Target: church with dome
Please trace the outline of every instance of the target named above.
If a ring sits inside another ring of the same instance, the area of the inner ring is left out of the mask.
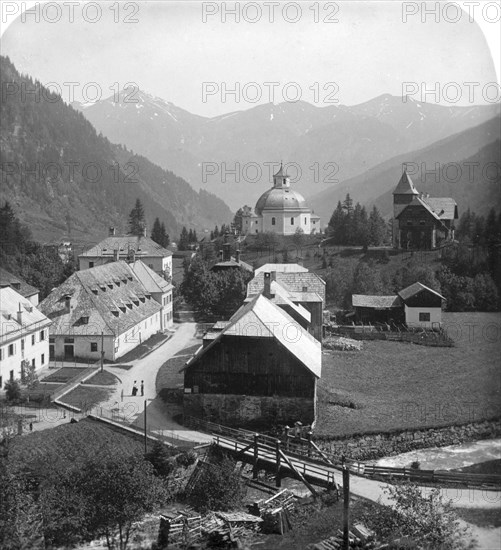
[[[254,234],[266,232],[272,232],[282,235],[294,235],[299,228],[306,234],[314,234],[320,232],[320,218],[314,214],[301,194],[291,189],[290,184],[290,177],[285,173],[281,164],[279,171],[273,177],[273,187],[265,192],[257,201],[254,211],[248,206],[242,207],[242,234]]]

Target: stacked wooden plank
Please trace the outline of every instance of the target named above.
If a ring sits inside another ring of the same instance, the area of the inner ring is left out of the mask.
[[[366,550],[383,550],[389,548],[389,544],[381,544],[376,541],[373,535],[366,530],[363,526],[355,526],[352,531],[349,532],[349,549]],[[338,530],[336,535],[317,543],[313,543],[307,546],[305,550],[341,550],[343,547],[343,534],[341,530]]]
[[[251,513],[261,517],[263,520],[261,527],[262,532],[267,533],[276,533],[283,534],[292,529],[292,523],[290,517],[290,513],[295,505],[295,497],[288,489],[284,489],[266,500],[262,499],[255,502],[249,509]]]

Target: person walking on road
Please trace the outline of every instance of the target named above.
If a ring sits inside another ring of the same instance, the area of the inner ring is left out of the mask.
[[[136,396],[138,392],[137,383],[137,381],[134,381],[133,387],[132,390],[132,396]]]
[[[145,381],[141,380],[141,384],[140,386],[141,392],[141,396],[144,396],[144,382]]]

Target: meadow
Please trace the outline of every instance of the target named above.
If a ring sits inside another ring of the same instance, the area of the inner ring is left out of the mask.
[[[315,432],[317,436],[339,436],[351,434],[389,432],[409,428],[420,428],[458,424],[501,417],[501,313],[443,313],[444,328],[456,344],[452,348],[429,347],[406,343],[386,341],[364,341],[362,352],[324,351],[323,356],[322,376],[318,385],[318,412]]]

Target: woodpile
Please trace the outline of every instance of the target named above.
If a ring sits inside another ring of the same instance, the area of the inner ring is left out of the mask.
[[[343,337],[328,337],[323,340],[322,344],[324,349],[332,350],[349,351],[360,351],[362,348],[362,342],[354,339]]]
[[[389,544],[381,544],[376,541],[373,533],[362,525],[355,525],[349,533],[349,548],[355,550],[383,550],[389,548]],[[339,529],[335,535],[318,543],[313,543],[307,546],[305,550],[341,550],[343,547],[343,533]]]
[[[249,511],[253,514],[262,518],[263,522],[260,529],[264,533],[277,533],[282,535],[293,528],[292,522],[290,517],[290,513],[294,507],[296,500],[294,496],[287,488],[267,499],[261,499],[249,506]]]

